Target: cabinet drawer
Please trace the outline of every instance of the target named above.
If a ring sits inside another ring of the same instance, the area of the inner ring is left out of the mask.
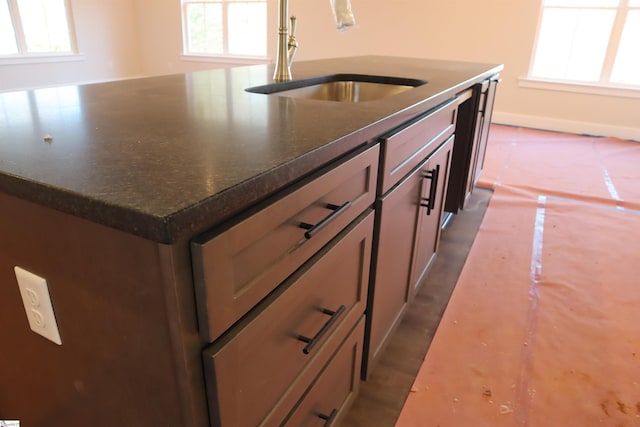
[[[192,242],[192,251],[200,330],[210,343],[237,321],[338,233],[373,203],[375,196],[377,165],[380,147],[374,146],[333,169],[217,235],[205,235]],[[312,229],[307,229],[312,225],[321,225]]]
[[[362,318],[358,324],[322,372],[317,380],[285,424],[286,427],[320,427],[336,425],[346,412],[358,393],[360,382],[360,369],[362,357],[361,353],[364,328],[364,319]]]
[[[345,337],[365,312],[373,227],[373,215],[371,211],[362,220],[351,225],[292,276],[218,342],[203,353],[211,419],[214,426],[235,426],[279,425],[284,419]]]
[[[432,111],[422,118],[392,134],[381,138],[382,146],[382,162],[379,194],[384,194],[421,162],[434,149],[447,139],[454,131],[455,125],[457,100],[452,100]]]

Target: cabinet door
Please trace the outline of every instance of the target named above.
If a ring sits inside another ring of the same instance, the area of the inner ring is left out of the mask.
[[[411,283],[412,283],[410,300],[420,285],[434,258],[438,247],[445,196],[446,196],[454,137],[452,136],[429,157],[428,161],[421,170],[422,182],[421,204],[418,219],[418,227],[416,239],[416,244]]]
[[[492,115],[497,85],[501,81],[497,76],[488,81],[489,86],[484,99],[484,104],[481,105],[483,118],[482,117],[482,122],[478,144],[478,150],[475,168],[474,185],[476,184],[480,177],[483,169],[485,155]]]
[[[484,118],[484,114],[482,111],[478,111],[476,120],[472,146],[472,153],[469,166],[464,197],[465,203],[472,192],[477,180],[479,176],[477,168],[479,152],[481,131],[483,127]]]
[[[376,264],[369,297],[367,323],[367,354],[364,361],[363,376],[369,371],[381,352],[388,337],[395,328],[405,309],[410,293],[410,277],[422,186],[424,162],[419,167],[384,197],[377,201],[378,223]]]
[[[474,86],[470,98],[469,91],[464,92],[468,97],[462,98],[457,110],[458,114],[455,128],[456,140],[452,158],[451,175],[445,209],[450,212],[455,213],[464,208],[465,202],[473,190],[482,172],[485,153],[497,84],[500,80],[498,74]]]
[[[477,147],[476,141],[478,110],[478,106],[481,90],[481,86],[479,84],[461,94],[461,102],[458,107],[455,131],[456,138],[452,155],[451,173],[445,209],[450,212],[455,213],[464,208],[464,203],[468,194],[469,188],[469,183],[473,175],[473,165],[474,161],[473,157]]]

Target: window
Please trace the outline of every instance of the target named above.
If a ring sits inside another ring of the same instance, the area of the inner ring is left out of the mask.
[[[530,71],[530,77],[558,81],[589,83],[607,86],[640,86],[640,7],[640,0],[543,0],[541,21],[539,26],[537,43]]]
[[[267,5],[266,0],[182,0],[183,37],[185,54],[190,55],[234,57],[267,57]]]
[[[8,55],[12,56],[21,55],[61,53],[74,53],[76,49],[70,26],[71,21],[69,0],[0,0],[0,55]]]

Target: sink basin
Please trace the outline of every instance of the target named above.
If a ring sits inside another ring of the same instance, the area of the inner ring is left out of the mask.
[[[335,74],[326,76],[297,80],[247,88],[248,92],[264,94],[274,94],[279,96],[338,102],[363,102],[381,99],[411,90],[428,82],[422,80],[392,77],[351,74]]]

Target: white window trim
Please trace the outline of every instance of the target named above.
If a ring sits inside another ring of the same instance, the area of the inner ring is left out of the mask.
[[[518,86],[525,88],[555,91],[579,93],[606,96],[611,96],[627,98],[640,98],[640,87],[636,86],[631,86],[608,84],[577,82],[572,82],[564,80],[557,80],[528,77],[523,77],[518,80]]]
[[[82,53],[61,53],[59,54],[51,53],[49,54],[21,54],[0,56],[0,65],[19,65],[30,64],[51,63],[84,61],[86,56]]]
[[[535,41],[530,58],[527,76],[519,79],[518,85],[522,87],[602,95],[636,98],[640,97],[640,86],[619,85],[610,82],[615,58],[622,35],[624,24],[628,11],[637,7],[630,7],[630,0],[620,0],[621,4],[616,7],[588,7],[592,9],[613,9],[617,11],[612,30],[599,82],[576,82],[564,79],[547,79],[536,77],[532,75],[539,40],[542,21],[545,8],[543,0],[540,4]],[[555,6],[558,8],[569,8],[567,7]]]
[[[7,0],[10,14],[14,28],[18,53],[7,55],[0,55],[0,64],[18,64],[73,61],[68,57],[79,57],[74,60],[83,60],[84,56],[78,52],[76,35],[71,4],[71,0],[64,0],[70,41],[70,52],[53,52],[31,53],[27,52],[26,40],[23,28],[18,5],[16,0]]]
[[[267,47],[267,55],[263,56],[254,56],[234,55],[226,53],[216,54],[201,54],[188,52],[188,30],[186,8],[187,3],[197,3],[203,0],[181,0],[181,14],[182,36],[182,52],[181,61],[202,62],[233,63],[242,64],[254,64],[265,63],[270,61]],[[223,43],[223,49],[225,52],[228,50],[227,43],[226,15],[223,21],[225,36]],[[267,10],[269,5],[268,0],[263,0],[267,5]],[[226,8],[223,6],[223,14],[226,14]],[[268,10],[265,19],[268,19]],[[224,3],[226,0],[219,0]]]
[[[225,55],[185,54],[180,55],[180,60],[187,62],[199,62],[216,63],[237,64],[241,65],[244,64],[248,65],[269,63],[271,61],[269,57],[255,56],[241,56]]]

